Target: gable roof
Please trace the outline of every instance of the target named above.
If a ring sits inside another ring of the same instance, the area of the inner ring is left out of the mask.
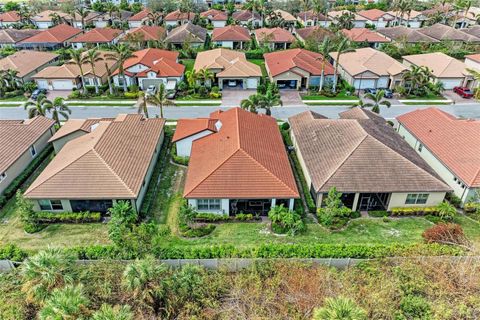
[[[56,59],[59,55],[51,52],[47,52],[26,50],[16,51],[15,53],[0,60],[0,70],[8,70],[10,69],[18,71],[17,76],[18,77],[22,78],[28,74],[36,70],[42,66]]]
[[[480,38],[480,25],[473,25],[475,26],[470,26],[467,28],[460,29],[460,31],[461,31],[475,37]]]
[[[126,20],[129,21],[142,21],[148,19],[148,15],[152,12],[151,11],[147,9],[143,9],[143,10],[131,16]]]
[[[331,21],[331,19],[321,13],[317,13],[313,10],[307,10],[309,11],[304,11],[300,12],[297,14],[297,18],[304,22],[307,20],[327,21]]]
[[[390,39],[397,41],[405,41],[408,43],[425,43],[438,42],[440,41],[429,36],[414,29],[409,28],[404,26],[393,26],[395,27],[381,28],[377,29],[377,32]]]
[[[233,108],[224,112],[216,112],[211,116],[220,121],[221,127],[219,131],[193,141],[184,192],[185,198],[219,198],[250,199],[275,198],[298,198],[299,194],[282,138],[275,119],[269,116],[251,113],[239,108]]]
[[[227,21],[228,19],[228,14],[223,11],[215,9],[210,9],[201,13],[200,12],[200,16],[204,18],[207,18],[212,21]]]
[[[130,30],[130,31],[126,33],[122,39],[125,40],[126,38],[133,37],[140,35],[141,38],[142,36],[143,41],[153,41],[160,40],[164,38],[166,34],[166,31],[163,27],[159,26],[145,26],[145,25]]]
[[[389,13],[379,9],[371,9],[369,10],[363,10],[358,12],[358,16],[359,15],[366,18],[371,21],[376,21],[382,18],[386,21],[393,20],[394,20],[394,17]]]
[[[217,132],[215,124],[219,119],[211,118],[199,118],[195,119],[180,119],[177,121],[177,125],[171,142],[176,142],[206,130],[213,132]]]
[[[123,32],[121,30],[110,28],[94,28],[87,32],[78,36],[71,40],[71,42],[88,43],[107,43],[111,42]]]
[[[296,21],[296,18],[290,13],[284,10],[278,9],[274,10],[273,11],[273,12],[281,17],[284,21],[288,22],[292,22]]]
[[[165,120],[158,118],[145,119],[142,115],[130,114],[128,115],[119,115],[114,121],[101,121],[92,132],[67,142],[56,156],[25,192],[26,198],[45,199],[137,199],[149,166],[163,131]]]
[[[278,28],[260,28],[255,30],[255,34],[257,39],[257,41],[266,41],[270,43],[281,42],[293,43],[295,41],[295,37],[288,31],[284,29],[280,28],[276,27]]]
[[[49,140],[49,142],[57,141],[59,139],[78,131],[81,131],[85,133],[90,133],[92,130],[92,126],[102,121],[113,121],[115,118],[90,118],[88,119],[70,119],[63,124],[60,128]]]
[[[103,14],[93,11],[89,11],[86,17],[84,18],[83,19],[86,24]],[[78,12],[74,12],[72,19],[75,22],[82,22],[82,18],[80,14]]]
[[[81,33],[82,33],[82,30],[73,27],[66,24],[61,24],[45,30],[20,42],[23,43],[62,43],[68,40]]]
[[[413,111],[397,117],[397,120],[425,146],[429,151],[465,183],[468,187],[480,187],[480,139],[480,120],[460,119],[455,117],[437,108],[428,108]]]
[[[209,69],[219,69],[222,70],[215,75],[218,77],[258,77],[262,76],[261,68],[257,65],[251,62],[247,61],[245,53],[223,48],[219,48],[211,50],[200,52],[197,55],[194,66],[194,70]]]
[[[207,31],[206,29],[188,22],[188,23],[182,25],[171,30],[165,39],[168,43],[182,43],[188,40],[195,43],[204,43],[206,39]]]
[[[467,70],[466,71],[467,67],[464,63],[441,52],[436,52],[430,53],[403,56],[402,58],[406,61],[418,66],[425,66],[429,68],[434,76],[438,78],[452,78],[463,77],[470,74]]]
[[[335,34],[331,31],[325,28],[323,28],[319,26],[311,26],[313,27],[308,27],[297,29],[295,31],[298,36],[304,40],[310,39],[315,40],[319,42],[322,42],[325,37],[333,37]]]
[[[419,18],[417,19],[419,20],[425,20],[425,17],[423,13],[419,11],[414,10],[410,10],[410,12],[406,12],[402,13],[398,11],[392,10],[391,11],[387,11],[387,13],[395,17],[401,18],[402,20],[406,20],[410,19],[411,20]]]
[[[389,40],[382,35],[376,32],[366,28],[353,28],[349,30],[347,29],[342,29],[342,33],[348,38],[352,41],[357,42],[368,42],[383,43],[390,42],[390,40]]]
[[[52,20],[52,15],[57,14],[62,18],[66,20],[72,20],[72,17],[68,14],[60,11],[46,10],[39,13],[32,17],[31,18],[32,21],[37,22],[51,22]]]
[[[23,40],[42,32],[41,30],[35,29],[3,29],[1,30],[0,31],[0,43],[5,44],[15,44]]]
[[[480,42],[480,39],[474,36],[468,34],[452,27],[442,24],[438,23],[428,27],[424,27],[418,30],[418,31],[422,33],[438,40],[445,40],[467,42]]]
[[[315,76],[321,75],[321,62],[324,58],[321,54],[303,49],[297,48],[295,49],[291,49],[263,54],[267,68],[271,76],[276,76],[293,69],[294,68],[299,68]],[[334,67],[326,60],[324,72],[325,75],[334,75]]]
[[[179,53],[175,51],[171,51],[153,48],[148,48],[133,53],[134,56],[126,60],[123,66],[125,70],[138,64],[148,67],[148,69],[138,73],[137,76],[146,76],[150,72],[155,72],[158,76],[167,77],[169,76],[176,77],[183,75],[185,66],[177,62]],[[117,69],[113,74],[118,74],[119,70]]]
[[[18,22],[22,19],[21,18],[17,11],[9,11],[1,13],[0,14],[0,21],[3,22]]]
[[[230,25],[223,27],[214,29],[212,35],[212,41],[250,41],[250,35],[248,29],[242,26],[236,25]]]
[[[232,18],[235,20],[245,22],[252,20],[252,15],[254,20],[259,20],[261,19],[260,15],[256,12],[253,12],[253,13],[247,10],[238,10],[240,11],[236,11],[232,14]]]
[[[309,111],[294,116],[289,119],[298,150],[303,159],[314,188],[316,192],[327,192],[334,186],[341,192],[443,192],[451,190],[435,173],[421,157],[394,130],[384,119],[366,110],[356,108],[340,114],[340,119],[328,119],[316,115]]]
[[[179,10],[175,10],[175,11],[168,13],[164,18],[165,21],[169,21],[186,20],[192,21],[194,19],[195,15],[195,13],[191,12],[182,12]]]
[[[40,116],[36,117],[28,120],[0,120],[0,174],[4,172],[24,153],[29,150],[30,146],[36,142],[45,132],[52,128],[55,122],[51,119]]]
[[[379,76],[387,76],[399,74],[407,70],[407,67],[383,52],[370,48],[360,48],[351,52],[343,53],[339,64],[344,70],[352,76],[355,76],[364,72],[372,72]],[[330,52],[330,56],[332,59],[336,59],[336,52]]]

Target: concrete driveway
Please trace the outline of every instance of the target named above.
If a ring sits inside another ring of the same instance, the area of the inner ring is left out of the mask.
[[[300,96],[300,92],[296,90],[290,90],[286,89],[288,90],[280,90],[281,99],[283,103],[283,106],[304,106],[304,104],[303,104]]]
[[[57,97],[67,98],[72,92],[71,90],[50,90],[52,91],[48,91],[46,96],[47,98],[48,99],[52,101]]]
[[[224,89],[222,92],[222,106],[232,107],[236,106],[240,106],[240,102],[245,99],[246,99],[251,95],[256,94],[256,90],[246,90],[228,89]]]
[[[475,99],[471,98],[472,99],[466,99],[460,96],[452,90],[445,90],[443,93],[444,97],[451,100],[456,104],[472,103],[476,103]]]

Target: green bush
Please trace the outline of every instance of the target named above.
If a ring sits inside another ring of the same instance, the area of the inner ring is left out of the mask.
[[[474,202],[469,202],[464,205],[464,211],[467,213],[480,213],[480,203]]]
[[[246,58],[249,59],[263,59],[264,50],[262,49],[256,49],[252,50],[249,50],[245,52]]]
[[[458,208],[461,206],[462,202],[462,200],[457,196],[453,193],[447,193],[446,198],[452,205]]]
[[[17,246],[13,244],[8,244],[0,248],[0,260],[22,261],[28,256],[27,252],[21,249]]]
[[[182,237],[188,237],[186,238],[202,237],[207,235],[211,233],[215,230],[216,226],[212,224],[208,224],[208,225],[201,226],[193,228],[189,227],[188,229],[180,229]]]
[[[430,319],[431,308],[427,301],[422,296],[416,295],[406,295],[401,299],[400,304],[400,308],[402,315],[406,319]]]
[[[325,226],[331,229],[337,229],[341,228],[346,225],[349,220],[360,216],[360,212],[355,212],[348,208],[344,206],[341,200],[342,193],[338,192],[334,186],[329,191],[327,196],[323,199],[325,206],[318,209],[317,216],[320,223]]]
[[[88,212],[90,211],[74,213],[76,212],[63,212],[59,213],[51,212],[47,212],[41,211],[43,212],[36,212],[37,222],[42,224],[57,223],[79,223],[96,222],[100,222],[102,217],[100,212],[95,212]]]
[[[248,214],[240,213],[236,215],[235,214],[235,219],[241,221],[250,221],[255,219],[255,216],[252,214]]]
[[[398,208],[392,208],[391,213],[392,216],[402,216],[429,215],[427,214],[433,215],[437,215],[438,213],[438,208],[436,207],[402,207]]]
[[[173,143],[171,149],[171,155],[173,162],[174,162],[181,165],[188,166],[189,161],[189,157],[185,157],[179,156],[178,157],[176,147],[176,143]]]
[[[198,214],[195,210],[184,201],[180,209],[178,220],[179,220],[179,226],[180,234],[185,237],[189,238],[196,237],[201,237],[210,234],[216,227],[210,224],[204,225],[194,226],[190,225]]]
[[[224,221],[229,220],[230,218],[228,215],[211,213],[205,212],[198,212],[194,218],[195,221],[210,221],[208,222]]]
[[[268,214],[269,219],[272,221],[272,228],[275,233],[285,234],[286,233],[293,235],[305,231],[306,227],[303,221],[301,216],[296,212],[290,210],[282,205],[278,206],[275,206],[271,208]]]
[[[288,131],[290,128],[290,126],[288,122],[284,122],[281,126],[281,129],[285,131]]]
[[[368,215],[372,217],[386,217],[390,215],[387,211],[368,211]]]
[[[139,97],[139,92],[125,92],[124,95],[125,98],[128,99],[135,99]]]

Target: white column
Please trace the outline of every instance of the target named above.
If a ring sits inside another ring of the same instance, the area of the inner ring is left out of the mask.
[[[293,211],[294,207],[294,199],[289,199],[289,210]]]
[[[272,199],[271,202],[271,207],[277,206],[276,205],[276,199]]]
[[[359,199],[360,194],[358,193],[356,193],[354,199],[353,203],[352,210],[356,210],[356,209]]]

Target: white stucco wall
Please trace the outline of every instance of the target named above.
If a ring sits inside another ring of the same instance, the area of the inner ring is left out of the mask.
[[[444,192],[409,192],[407,193],[392,193],[390,199],[389,203],[388,210],[398,207],[421,207],[436,206],[444,200],[446,193]],[[409,193],[419,194],[417,193],[428,193],[429,195],[426,204],[405,204],[406,198]]]
[[[213,28],[218,28],[225,27],[226,23],[226,21],[213,21],[212,24],[215,27]]]
[[[176,142],[176,145],[177,155],[183,157],[190,157],[192,145],[193,141],[205,136],[212,134],[212,131],[208,130],[205,130],[193,135],[185,138]]]

